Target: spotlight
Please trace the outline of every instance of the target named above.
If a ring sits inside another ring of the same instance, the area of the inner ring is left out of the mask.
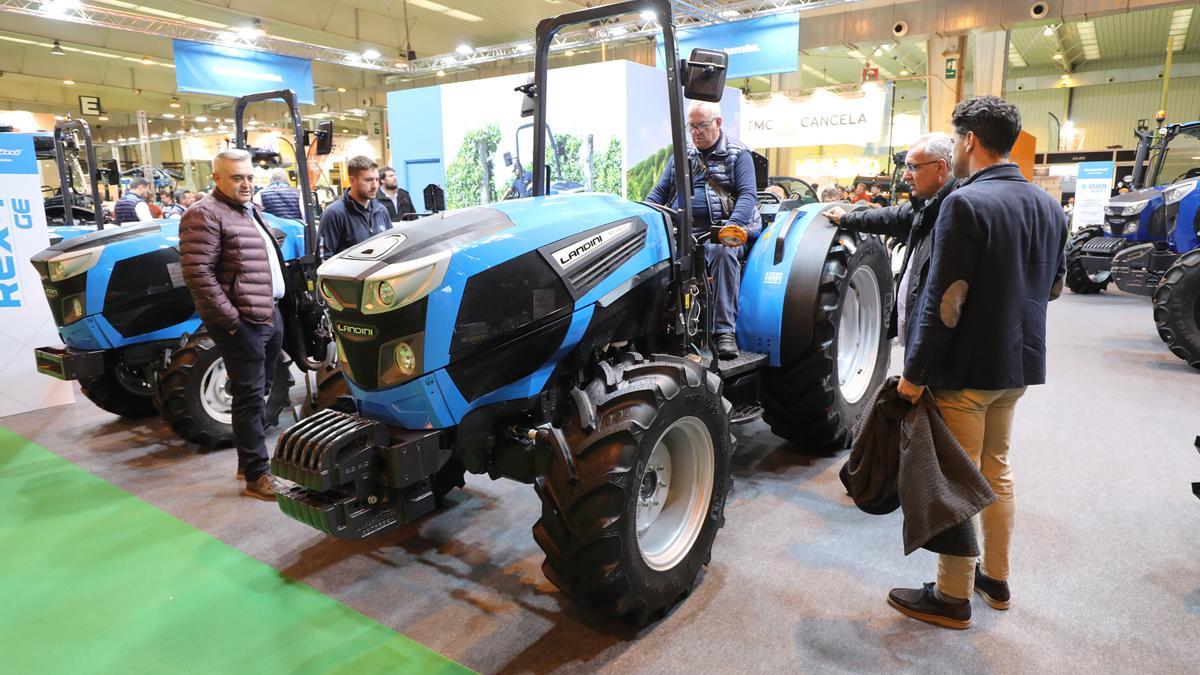
[[[74,85],[76,81],[69,79],[64,79],[63,82],[64,85]]]
[[[170,101],[169,107],[177,109],[181,107],[181,105],[177,97],[173,96]]]
[[[58,56],[65,55],[65,52],[62,48],[59,41],[55,40],[51,49],[50,54]]]
[[[437,78],[438,77],[444,77],[446,73],[445,72],[444,70],[439,69],[436,73]]]
[[[657,19],[657,15],[655,11],[649,9],[641,11],[639,17],[644,21],[653,21]]]
[[[338,87],[337,90],[338,93],[344,93],[347,91],[345,87]]]
[[[374,60],[380,58],[381,54],[377,50],[373,49],[368,49],[363,52],[362,57],[368,60]]]
[[[1055,31],[1053,25],[1047,25],[1043,30],[1043,35],[1047,37],[1053,36]]]
[[[473,54],[475,50],[470,46],[465,44],[461,44],[457,46],[455,51],[459,54],[465,56],[469,56]]]

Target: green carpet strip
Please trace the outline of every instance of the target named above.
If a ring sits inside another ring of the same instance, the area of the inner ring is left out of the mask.
[[[388,672],[457,673],[470,671],[302,583],[291,581],[269,566],[92,475],[26,439],[0,427],[0,671],[11,673],[365,673]]]

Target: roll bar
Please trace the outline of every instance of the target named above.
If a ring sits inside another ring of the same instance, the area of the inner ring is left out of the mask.
[[[303,215],[305,222],[305,256],[309,257],[314,256],[316,243],[315,206],[308,174],[307,157],[304,147],[304,130],[295,94],[290,90],[278,90],[251,94],[238,98],[235,103],[235,130],[236,148],[245,149],[244,127],[243,120],[246,106],[252,103],[265,101],[280,100],[286,104],[289,111],[295,143],[298,179],[304,206]]]
[[[78,131],[82,134],[87,156],[89,180],[93,201],[94,221],[98,230],[103,229],[104,219],[97,178],[97,167],[93,143],[89,125],[83,119],[69,119],[56,123],[53,137],[56,163],[59,173],[60,190],[63,201],[63,224],[68,227],[74,224],[73,203],[73,191],[70,184],[72,180],[66,162],[63,136],[66,131]]]

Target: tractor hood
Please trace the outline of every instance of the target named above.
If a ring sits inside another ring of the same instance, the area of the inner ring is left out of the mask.
[[[32,261],[37,262],[47,261],[67,252],[75,252],[102,247],[121,242],[145,237],[160,236],[161,232],[161,225],[165,222],[178,223],[178,220],[168,221],[159,221],[122,226],[114,226],[77,237],[64,239],[37,254],[32,257]]]
[[[499,348],[518,338],[546,330],[565,330],[574,309],[591,304],[618,283],[614,270],[640,256],[633,264],[648,267],[670,256],[662,214],[648,207],[603,194],[587,193],[529,198],[438,214],[399,225],[329,259],[319,269],[319,288],[328,305],[342,360],[352,383],[365,390],[384,389]]]
[[[1149,208],[1153,209],[1161,205],[1161,187],[1149,187],[1142,189],[1121,194],[1110,198],[1105,206],[1105,214],[1111,216],[1133,216]]]

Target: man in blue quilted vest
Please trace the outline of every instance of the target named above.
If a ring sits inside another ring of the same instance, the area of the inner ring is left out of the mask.
[[[761,229],[761,220],[756,207],[756,183],[754,166],[749,148],[723,133],[720,105],[716,103],[694,101],[689,107],[687,127],[691,142],[687,152],[693,183],[693,195],[691,206],[694,232],[704,232],[712,225],[725,221],[743,227],[753,239]],[[733,359],[739,355],[735,332],[744,245],[733,247],[710,240],[706,245],[706,260],[714,297],[713,340],[719,359]],[[673,159],[668,160],[662,176],[646,198],[649,202],[683,208],[682,199],[675,194],[675,169]]]

